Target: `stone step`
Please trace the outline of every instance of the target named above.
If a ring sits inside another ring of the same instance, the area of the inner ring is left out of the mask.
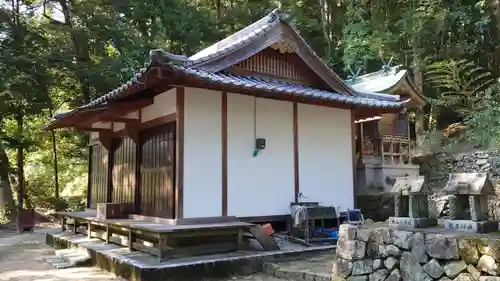
[[[71,249],[66,249],[56,250],[55,255],[60,258],[67,261],[69,263],[74,266],[85,266],[89,265],[91,258],[90,254],[87,249],[77,248],[69,248]]]
[[[86,250],[71,248],[73,249],[69,249],[57,250],[54,255],[41,256],[41,259],[53,266],[54,268],[59,269],[75,267],[82,266],[86,266],[90,264],[91,258]]]
[[[283,280],[292,281],[312,281],[310,280],[319,281],[329,281],[334,280],[331,274],[327,274],[319,272],[315,272],[312,270],[306,270],[298,268],[297,269],[291,268],[282,268],[274,263],[264,263],[263,269],[263,273],[274,278]]]
[[[47,256],[41,256],[42,260],[46,262],[56,269],[60,269],[69,268],[73,267],[70,263],[65,260],[54,255],[49,255]]]

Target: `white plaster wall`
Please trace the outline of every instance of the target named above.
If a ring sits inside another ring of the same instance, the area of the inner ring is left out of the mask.
[[[154,97],[154,104],[151,105],[142,109],[141,118],[143,123],[172,113],[176,113],[176,89],[174,88],[165,92]]]
[[[234,94],[228,94],[228,125],[227,129],[228,137],[228,216],[260,216],[289,214],[289,204],[293,201],[294,195],[293,123],[293,104],[288,102],[256,98],[256,138],[266,138],[266,148],[256,157],[252,156],[255,147],[254,124],[254,97]]]
[[[300,104],[298,104],[298,131],[299,153],[299,175],[300,191],[306,197],[303,201],[315,201],[325,205],[332,205],[338,207],[343,211],[354,207],[353,170],[353,155],[351,135],[351,120],[350,111],[339,109]]]
[[[222,119],[221,112],[221,102],[222,96],[221,92],[203,89],[185,88],[185,113],[184,136],[184,175],[183,214],[185,218],[217,216],[222,216],[222,154],[221,123]]]

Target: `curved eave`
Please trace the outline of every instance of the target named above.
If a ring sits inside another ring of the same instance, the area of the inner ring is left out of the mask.
[[[409,104],[413,107],[422,107],[426,105],[427,104],[427,100],[416,88],[411,81],[410,82],[408,78],[406,75],[403,79],[399,80],[396,84],[389,88],[384,91],[386,92],[393,93],[397,93],[406,92],[410,94],[411,100]]]
[[[428,101],[427,100],[427,99],[415,86],[409,79],[406,75],[403,82],[404,82],[407,87],[407,88],[411,89],[410,91],[413,95],[415,97],[418,99],[419,106],[422,107],[426,105]]]
[[[100,104],[102,105],[90,106],[84,106],[76,108],[70,111],[65,112],[57,115],[53,118],[50,121],[47,125],[42,128],[42,130],[49,130],[68,127],[72,127],[72,126],[80,121],[85,119],[91,117],[96,114],[104,111],[108,108],[106,104]]]
[[[391,75],[366,78],[362,80],[359,83],[351,84],[351,87],[360,92],[366,91],[364,92],[389,93],[401,93],[402,89],[410,95],[412,99],[410,103],[417,107],[422,107],[427,104],[427,100],[416,88],[413,83],[409,79],[407,74],[407,70],[401,70],[396,73],[397,74]]]

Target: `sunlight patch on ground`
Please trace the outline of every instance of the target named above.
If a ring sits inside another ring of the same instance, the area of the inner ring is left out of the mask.
[[[4,272],[0,273],[0,281],[25,280],[49,281],[70,280],[92,280],[96,281],[107,280],[119,280],[111,275],[104,272],[100,271],[95,268],[91,267],[85,268],[75,268],[60,270],[53,269],[31,270],[16,270]]]

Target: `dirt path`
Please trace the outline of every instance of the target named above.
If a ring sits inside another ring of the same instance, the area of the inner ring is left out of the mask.
[[[125,281],[96,267],[83,267],[57,270],[53,268],[48,264],[41,260],[41,256],[53,254],[55,250],[44,245],[46,231],[54,231],[54,229],[39,229],[33,233],[29,233],[18,235],[13,231],[0,230],[0,281],[72,281],[76,280],[81,281]],[[281,281],[265,275],[258,274],[253,276],[237,277],[219,281],[239,280],[258,281]]]

